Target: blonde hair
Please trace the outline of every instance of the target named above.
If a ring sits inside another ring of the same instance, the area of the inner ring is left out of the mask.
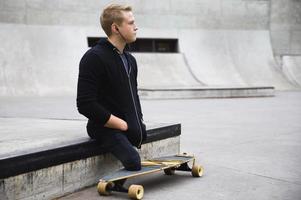
[[[132,11],[132,7],[127,5],[111,4],[107,6],[106,6],[102,13],[100,17],[100,23],[103,29],[107,36],[109,36],[112,34],[111,27],[112,24],[115,23],[119,25],[121,25],[123,21],[123,11],[128,11],[126,12]]]

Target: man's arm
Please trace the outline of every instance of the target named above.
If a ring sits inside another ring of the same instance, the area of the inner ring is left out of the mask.
[[[99,59],[96,54],[90,53],[85,55],[82,59],[80,63],[78,82],[77,93],[77,103],[78,111],[89,119],[102,125],[109,128],[118,129],[125,131],[128,129],[127,124],[125,121],[113,115],[104,107],[97,102],[97,90],[98,78],[101,78],[102,70],[101,66],[102,65]]]

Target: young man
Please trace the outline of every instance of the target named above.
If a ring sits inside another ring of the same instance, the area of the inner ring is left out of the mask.
[[[132,11],[132,7],[113,4],[108,6],[104,9],[100,19],[101,25],[108,38],[100,41],[93,47],[85,53],[80,62],[77,95],[77,103],[78,111],[89,119],[87,125],[87,132],[90,137],[96,139],[105,150],[111,152],[115,157],[121,161],[126,170],[141,170],[141,165],[140,157],[137,151],[133,146],[140,148],[141,144],[146,138],[146,130],[143,122],[140,102],[137,90],[137,64],[135,58],[124,49],[126,44],[136,41],[136,33],[138,29],[135,24],[135,20]]]

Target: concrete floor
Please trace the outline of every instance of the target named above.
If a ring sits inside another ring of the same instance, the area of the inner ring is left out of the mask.
[[[144,199],[218,199],[228,200],[239,199],[276,200],[301,199],[301,122],[301,92],[281,92],[270,98],[252,98],[218,99],[167,100],[151,100],[142,102],[145,117],[146,121],[159,122],[182,122],[181,151],[194,153],[198,157],[198,162],[205,167],[205,175],[201,178],[193,178],[187,173],[178,173],[174,176],[165,176],[160,173],[130,180],[128,184],[133,183],[144,185],[145,191]],[[60,199],[62,200],[97,199],[127,199],[127,195],[116,193],[109,197],[99,197],[95,187],[91,187]]]

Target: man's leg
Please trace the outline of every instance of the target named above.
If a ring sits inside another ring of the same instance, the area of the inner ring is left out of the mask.
[[[125,134],[121,132],[122,133],[114,133],[115,135],[114,140],[114,145],[112,145],[110,151],[117,159],[121,161],[126,170],[133,171],[140,170],[141,168],[141,161],[139,153],[137,151],[129,141]]]
[[[132,145],[127,138],[124,132],[113,130],[107,133],[103,133],[102,130],[98,130],[97,127],[93,126],[94,125],[88,123],[87,128],[88,133],[91,138],[96,139],[99,143],[101,148],[108,152],[111,152],[117,159],[121,161],[121,162],[125,168],[126,169],[131,171],[140,170],[141,168],[141,162],[140,157],[137,151]]]

